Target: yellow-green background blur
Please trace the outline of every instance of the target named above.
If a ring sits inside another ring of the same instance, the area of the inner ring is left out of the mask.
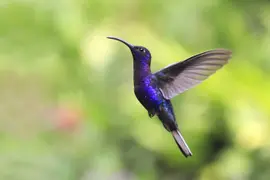
[[[114,1],[104,0],[1,0],[0,5],[0,180],[194,180],[266,180],[270,179],[270,3],[265,0],[252,1],[220,0],[118,0]],[[152,70],[156,71],[170,64],[206,50],[217,48],[227,48],[233,51],[233,57],[227,65],[200,85],[178,96],[172,100],[178,123],[182,132],[194,155],[190,158],[184,158],[175,144],[172,137],[163,127],[157,118],[150,119],[146,111],[139,103],[133,93],[132,57],[129,49],[120,43],[106,39],[106,36],[116,36],[124,39],[133,44],[146,46],[152,53]]]

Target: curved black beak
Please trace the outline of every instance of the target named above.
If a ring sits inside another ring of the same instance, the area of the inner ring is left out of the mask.
[[[106,38],[116,40],[122,42],[123,43],[131,49],[134,47],[132,44],[130,44],[127,42],[121,39],[116,37],[109,36]]]

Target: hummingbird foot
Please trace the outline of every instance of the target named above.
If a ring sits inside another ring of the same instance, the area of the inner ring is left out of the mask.
[[[150,118],[154,117],[155,115],[155,111],[151,110],[153,111],[148,111],[148,114]]]

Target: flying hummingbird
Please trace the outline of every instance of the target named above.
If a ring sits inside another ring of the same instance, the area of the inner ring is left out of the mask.
[[[166,130],[170,132],[179,148],[185,157],[192,156],[192,153],[180,132],[178,126],[170,99],[202,82],[228,62],[232,54],[230,50],[222,49],[217,49],[204,52],[193,56],[185,60],[168,66],[155,73],[152,73],[150,68],[151,64],[151,54],[149,50],[142,46],[135,46],[119,38],[109,36],[107,38],[119,41],[129,47],[133,56],[133,71],[134,91],[138,100],[148,112],[150,118],[157,115]]]

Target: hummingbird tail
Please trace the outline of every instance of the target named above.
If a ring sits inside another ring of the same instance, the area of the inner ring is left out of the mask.
[[[183,137],[179,131],[180,130],[176,130],[172,131],[172,134],[176,143],[181,151],[185,157],[192,156],[192,153],[189,148]]]

